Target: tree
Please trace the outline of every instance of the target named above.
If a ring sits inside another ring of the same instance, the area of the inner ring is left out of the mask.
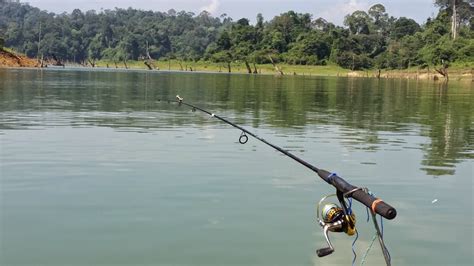
[[[255,27],[256,31],[255,34],[257,44],[258,43],[260,43],[263,39],[265,25],[264,27],[264,19],[261,13],[258,13],[257,16],[257,22]]]
[[[427,45],[422,48],[419,53],[423,60],[427,63],[431,65],[435,65],[448,64],[454,60],[456,55],[456,52],[453,47],[453,41],[447,36],[442,36],[436,43]]]
[[[322,33],[312,32],[313,33],[303,34],[298,38],[297,42],[294,43],[286,56],[286,62],[291,63],[289,64],[318,65],[325,64],[327,59],[329,59],[331,50],[331,44],[327,36],[323,35]]]
[[[365,55],[359,55],[352,52],[342,52],[336,57],[336,61],[340,66],[353,70],[358,70],[371,68],[373,65],[373,61]]]
[[[454,48],[456,52],[456,59],[460,61],[469,62],[474,62],[474,40],[473,38],[469,39],[462,38],[458,38],[454,44]]]
[[[101,55],[100,50],[103,44],[102,43],[102,38],[101,34],[99,34],[95,36],[89,45],[88,50],[88,58],[89,62],[93,68],[95,65],[95,61],[101,58]]]
[[[230,49],[232,44],[231,45],[231,40],[228,31],[224,30],[219,37],[217,41],[217,45],[219,49],[224,50],[228,50]]]
[[[374,29],[376,31],[379,33],[385,33],[388,29],[389,23],[389,19],[388,15],[384,6],[380,4],[376,4],[369,8],[368,13],[368,14],[373,21]]]
[[[260,13],[257,14],[257,19],[256,28],[259,30],[263,30],[264,26],[264,19],[262,14]]]
[[[243,18],[239,19],[236,23],[236,25],[243,26],[243,27],[248,26],[249,26],[249,20],[245,18]]]
[[[231,73],[231,68],[232,56],[229,51],[221,51],[214,54],[213,53],[212,60],[215,62],[227,63],[228,72]]]
[[[253,44],[257,43],[256,42],[256,31],[254,27],[249,25],[249,20],[247,19],[239,19],[235,25],[233,25],[230,34],[231,41],[233,45],[237,45],[241,42],[247,42]]]
[[[135,34],[129,34],[124,37],[118,45],[122,56],[121,55],[121,60],[125,61],[130,59],[134,60],[138,60],[138,59],[142,53],[141,44],[143,45],[145,42],[141,40],[142,36]]]
[[[410,36],[421,30],[421,28],[417,22],[412,19],[409,19],[405,17],[401,17],[395,21],[391,28],[390,35],[391,39],[400,39],[405,36]]]
[[[451,18],[451,35],[454,40],[458,37],[459,26],[463,23],[469,22],[472,17],[474,10],[474,0],[434,0],[435,5],[439,6],[442,11],[446,11]]]
[[[267,42],[269,42],[269,48],[277,51],[281,53],[287,50],[287,43],[285,40],[283,33],[279,32],[281,31],[274,31],[270,32],[266,37],[267,37]]]
[[[421,60],[417,52],[423,47],[423,43],[421,34],[419,32],[412,36],[408,35],[400,39],[394,39],[389,42],[387,50],[375,58],[375,64],[381,68],[402,69],[416,65],[420,65],[423,64],[423,60]]]
[[[328,31],[330,27],[330,23],[328,23],[325,19],[320,17],[321,18],[319,18],[315,20],[311,23],[313,29],[314,29],[326,32]]]
[[[385,7],[381,4],[376,4],[372,6],[371,6],[368,11],[368,15],[373,18],[374,22],[376,23],[382,20],[383,17],[387,16]]]
[[[273,41],[273,37],[276,32],[280,33],[283,38],[283,40],[278,42],[280,46],[281,51],[286,51],[288,47],[286,46],[290,43],[295,41],[300,34],[307,32],[311,30],[311,15],[307,13],[303,14],[292,11],[287,12],[273,18],[269,23],[267,27],[268,32],[273,36],[267,39]]]
[[[369,31],[370,19],[367,13],[363,11],[356,11],[351,14],[352,15],[347,15],[344,20],[344,25],[348,26],[350,30],[351,33],[356,35],[359,34],[369,34]]]
[[[103,59],[105,59],[113,62],[116,68],[118,67],[117,64],[120,59],[119,58],[118,54],[119,52],[117,48],[111,48],[109,47],[102,51],[101,55]]]

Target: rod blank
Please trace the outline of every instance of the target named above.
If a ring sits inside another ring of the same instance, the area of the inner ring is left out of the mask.
[[[336,188],[336,189],[344,194],[353,191],[353,192],[346,195],[356,200],[372,210],[376,213],[390,220],[395,218],[397,213],[395,208],[369,194],[365,191],[361,189],[357,189],[357,187],[350,184],[342,178],[335,174],[329,172],[323,169],[320,169],[291,153],[278,146],[271,143],[238,125],[224,118],[199,107],[189,103],[185,102],[183,98],[178,95],[176,97],[179,105],[184,105],[190,107],[194,110],[198,110],[236,128],[262,142],[296,161],[316,173],[325,181]]]

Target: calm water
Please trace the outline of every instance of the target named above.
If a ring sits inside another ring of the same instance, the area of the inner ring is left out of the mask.
[[[326,244],[315,220],[315,207],[318,199],[334,191],[313,173],[254,139],[243,145],[237,143],[240,132],[210,117],[166,101],[179,94],[189,101],[235,121],[268,140],[325,169],[336,172],[355,185],[366,186],[398,209],[397,219],[383,222],[385,237],[395,265],[473,265],[473,225],[474,94],[472,83],[450,82],[449,86],[430,82],[312,77],[284,77],[210,74],[61,70],[0,70],[0,265],[350,265],[352,237],[331,235],[337,252],[327,258],[318,258],[313,251]],[[366,222],[365,208],[356,203],[360,236],[356,244],[359,263],[373,236],[373,226]],[[383,265],[383,258],[376,242],[364,265]]]

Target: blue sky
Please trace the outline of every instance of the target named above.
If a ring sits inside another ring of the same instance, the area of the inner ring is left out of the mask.
[[[376,1],[368,0],[75,0],[71,1],[59,0],[21,0],[21,2],[28,2],[33,6],[56,13],[70,12],[77,7],[83,11],[93,9],[97,10],[104,9],[112,9],[116,7],[125,8],[131,7],[139,9],[159,11],[167,11],[172,8],[178,11],[184,10],[196,13],[196,14],[203,10],[207,10],[215,16],[219,16],[224,13],[236,20],[243,17],[249,18],[253,22],[257,13],[262,13],[265,19],[268,20],[281,13],[290,10],[303,13],[308,13],[312,14],[314,18],[322,17],[331,22],[341,26],[345,15],[356,10],[366,10],[371,6],[375,4],[380,3],[384,5],[390,15],[397,17],[403,16],[415,19],[419,23],[425,22],[427,18],[437,14],[437,9],[433,4],[433,0],[380,0]]]

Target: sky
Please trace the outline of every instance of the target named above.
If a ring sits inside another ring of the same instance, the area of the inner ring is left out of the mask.
[[[31,5],[55,13],[70,12],[77,8],[85,11],[93,9],[99,11],[102,9],[126,8],[131,7],[137,9],[159,11],[165,12],[171,9],[178,11],[184,10],[198,14],[202,11],[205,10],[215,16],[219,16],[224,13],[236,20],[244,17],[249,19],[254,23],[256,19],[256,14],[262,13],[266,21],[269,20],[275,16],[287,11],[292,10],[302,13],[308,13],[312,14],[314,19],[322,17],[328,21],[338,25],[342,25],[345,15],[351,13],[356,10],[362,10],[367,11],[370,6],[379,3],[384,5],[389,15],[396,17],[404,16],[413,19],[419,23],[424,23],[428,17],[432,17],[437,14],[437,9],[433,4],[433,0],[317,0],[71,0],[67,1],[63,0],[20,0],[20,2],[27,2]]]

